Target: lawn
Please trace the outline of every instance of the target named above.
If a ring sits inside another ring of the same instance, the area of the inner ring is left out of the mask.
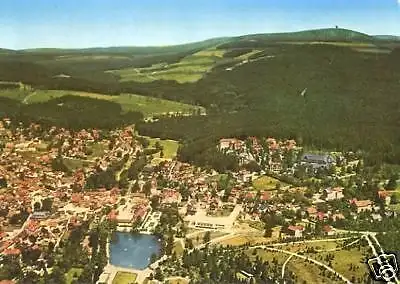
[[[156,138],[144,137],[149,140],[150,143],[149,148],[154,148],[156,142],[160,142],[159,143],[163,148],[163,152],[164,154],[163,159],[172,159],[176,157],[179,144],[177,141],[171,140],[162,140],[158,138]],[[156,158],[160,158],[160,153],[158,153],[153,156]]]
[[[82,268],[71,268],[65,275],[67,284],[71,284],[73,280],[77,280],[81,274],[82,274],[83,270]]]
[[[14,99],[21,101],[29,94],[29,92],[24,90],[18,89],[1,89],[0,92],[0,97],[2,97]]]
[[[308,263],[303,260],[294,257],[287,263],[287,270],[292,272],[296,275],[297,279],[296,278],[296,283],[313,283],[317,284],[322,283],[343,283],[339,281],[334,281],[334,280],[321,275],[320,267],[314,264]]]
[[[320,269],[316,264],[307,263],[303,260],[299,259],[293,256],[287,264],[287,270],[294,272],[297,277],[295,283],[304,283],[305,280],[307,284],[308,283],[336,283],[336,282],[321,275],[320,274]],[[250,249],[246,252],[250,257],[254,258],[258,255],[260,257],[265,261],[272,263],[274,259],[277,261],[277,265],[280,270],[286,260],[288,259],[289,255],[282,253],[278,252],[274,252],[262,249],[256,249],[256,255],[254,253],[254,249]]]
[[[104,155],[104,151],[108,148],[107,147],[105,144],[101,143],[94,143],[88,147],[93,151],[91,155],[88,156],[88,159],[92,159],[98,157],[100,157]]]
[[[203,239],[205,235],[205,232],[203,232],[198,234],[197,234],[190,238],[192,241],[194,246],[196,246],[200,245],[204,243]],[[210,233],[210,240],[212,240],[216,238],[221,237],[225,235],[227,235],[227,233],[220,232],[214,231],[216,232],[212,231]]]
[[[258,256],[264,261],[267,261],[271,263],[275,258],[276,262],[277,260],[278,266],[282,266],[288,257],[288,255],[283,253],[270,251],[262,249],[250,249],[246,251],[246,254],[255,259],[257,255]],[[254,254],[254,251],[256,251],[256,254]]]
[[[116,96],[104,95],[95,93],[59,90],[37,90],[32,92],[16,89],[10,90],[0,90],[0,97],[6,97],[16,99],[28,104],[44,102],[67,95],[81,96],[86,97],[116,102],[116,103],[120,104],[123,111],[139,111],[146,117],[156,115],[165,114],[171,112],[176,113],[178,112],[191,114],[197,110],[199,110],[204,114],[204,108],[190,105],[173,101],[132,94],[123,94]]]
[[[112,284],[131,284],[135,283],[137,276],[137,274],[128,272],[123,272],[119,271],[116,275],[112,282]]]
[[[282,186],[286,185],[274,178],[267,176],[262,176],[253,181],[253,185],[254,189],[258,191],[261,190],[261,191],[266,190],[275,190],[278,183],[279,184]]]
[[[323,250],[321,251],[328,250],[342,247],[342,242],[326,242],[320,241],[322,242],[306,243],[290,244],[278,247],[282,249],[293,252],[298,252],[302,251],[303,252],[307,250],[309,248],[313,248],[316,250]],[[310,254],[310,256],[315,256],[315,254]]]
[[[334,256],[334,260],[332,262],[332,268],[341,273],[345,276],[350,279],[354,276],[356,279],[361,278],[368,272],[367,265],[363,261],[364,255],[367,251],[364,247],[359,250],[356,247],[348,250],[344,249],[339,251],[331,252]],[[328,253],[319,253],[313,258],[326,263],[324,259]],[[356,271],[349,271],[350,264],[357,266]]]
[[[265,225],[263,222],[259,221],[245,220],[247,221],[243,221],[246,223],[252,228],[256,229],[260,231],[264,231]]]
[[[259,236],[245,236],[239,235],[241,236],[237,236],[227,239],[225,239],[218,244],[226,246],[228,245],[233,246],[239,246],[243,245],[247,243],[254,245],[266,242],[269,239]]]

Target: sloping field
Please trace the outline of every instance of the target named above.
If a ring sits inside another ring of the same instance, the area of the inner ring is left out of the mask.
[[[174,112],[191,113],[196,110],[202,108],[190,105],[172,101],[150,97],[143,96],[132,94],[122,94],[118,96],[114,96],[83,92],[51,90],[39,90],[32,92],[15,89],[11,89],[9,90],[0,90],[0,97],[6,97],[15,99],[23,102],[29,104],[44,102],[67,95],[79,96],[111,101],[119,103],[124,111],[137,111],[141,112],[146,116]]]
[[[173,80],[179,83],[186,83],[195,82],[199,80],[208,72],[221,60],[226,50],[210,48],[212,49],[206,49],[185,57],[177,63],[169,64],[164,63],[152,65],[151,67],[141,68],[127,68],[118,70],[108,71],[120,76],[120,81],[125,82],[125,81],[148,82],[159,80]]]

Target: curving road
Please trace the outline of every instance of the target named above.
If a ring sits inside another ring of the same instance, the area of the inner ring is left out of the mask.
[[[248,247],[250,248],[248,249],[255,249],[259,248],[268,250],[282,253],[287,254],[291,256],[297,257],[307,261],[313,262],[315,264],[325,268],[327,270],[331,272],[341,278],[345,283],[352,284],[352,282],[347,278],[343,275],[336,271],[332,268],[325,264],[321,262],[305,256],[292,252],[280,249],[278,249],[270,247],[263,245],[259,246]]]

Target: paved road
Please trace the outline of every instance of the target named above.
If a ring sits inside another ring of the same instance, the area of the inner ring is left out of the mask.
[[[282,267],[281,277],[284,278],[285,273],[285,269],[287,264],[293,256],[294,255],[290,255],[284,263]]]
[[[324,239],[306,240],[301,241],[287,242],[271,244],[268,246],[282,246],[294,244],[314,243],[317,242],[333,242],[345,240],[352,239],[356,237],[344,237],[342,238],[338,238]]]

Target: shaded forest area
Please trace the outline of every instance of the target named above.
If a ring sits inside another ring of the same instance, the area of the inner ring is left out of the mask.
[[[296,139],[305,145],[320,148],[354,150],[362,149],[368,154],[370,163],[400,163],[400,64],[400,53],[398,49],[389,55],[360,53],[342,47],[300,46],[281,46],[269,51],[274,58],[262,59],[239,67],[230,72],[216,71],[196,84],[197,93],[194,88],[184,94],[190,96],[195,102],[208,107],[209,117],[172,118],[161,120],[152,124],[142,124],[137,128],[145,135],[176,139],[185,142],[179,153],[186,159],[194,161],[203,159],[219,138],[235,136],[271,136]],[[307,88],[305,95],[301,97],[301,92]]]
[[[180,140],[183,145],[178,152],[181,159],[202,164],[216,164],[215,142],[221,137],[244,136],[271,136],[296,139],[304,145],[319,148],[365,150],[371,163],[389,162],[400,164],[400,58],[400,48],[389,54],[357,52],[349,48],[323,45],[284,45],[266,41],[260,46],[246,46],[244,50],[240,50],[241,46],[230,43],[226,59],[254,48],[261,48],[262,52],[253,56],[256,60],[227,71],[228,61],[216,67],[202,79],[195,83],[181,84],[171,81],[156,81],[148,83],[128,82],[119,82],[117,76],[103,71],[112,67],[121,68],[121,61],[114,58],[83,61],[67,68],[61,62],[42,59],[44,54],[0,56],[0,81],[21,81],[37,88],[77,90],[117,95],[124,92],[163,98],[206,107],[208,117],[165,118],[153,123],[142,123],[137,127],[142,135]],[[121,114],[117,106],[111,106],[110,111],[62,110],[72,118],[67,121],[71,126],[82,125],[110,126],[130,120],[137,121],[139,114],[132,114],[131,118]],[[9,106],[19,103],[2,100],[0,110],[9,109],[19,114],[66,125],[56,100],[37,106]],[[77,74],[69,78],[54,78],[56,74],[65,73],[68,68]],[[167,54],[157,54],[150,60],[168,62]],[[42,113],[40,109],[54,107],[54,114],[50,109]],[[179,52],[172,61],[177,60],[183,55]],[[72,119],[78,113],[83,119]],[[305,95],[299,95],[307,88]]]
[[[46,102],[26,105],[14,100],[6,98],[0,98],[0,117],[9,117],[24,123],[36,122],[48,125],[52,125],[77,130],[85,128],[96,128],[111,129],[127,125],[136,123],[144,117],[141,113],[135,112],[122,113],[122,110],[119,104],[103,100],[68,95],[63,97],[54,99]]]

